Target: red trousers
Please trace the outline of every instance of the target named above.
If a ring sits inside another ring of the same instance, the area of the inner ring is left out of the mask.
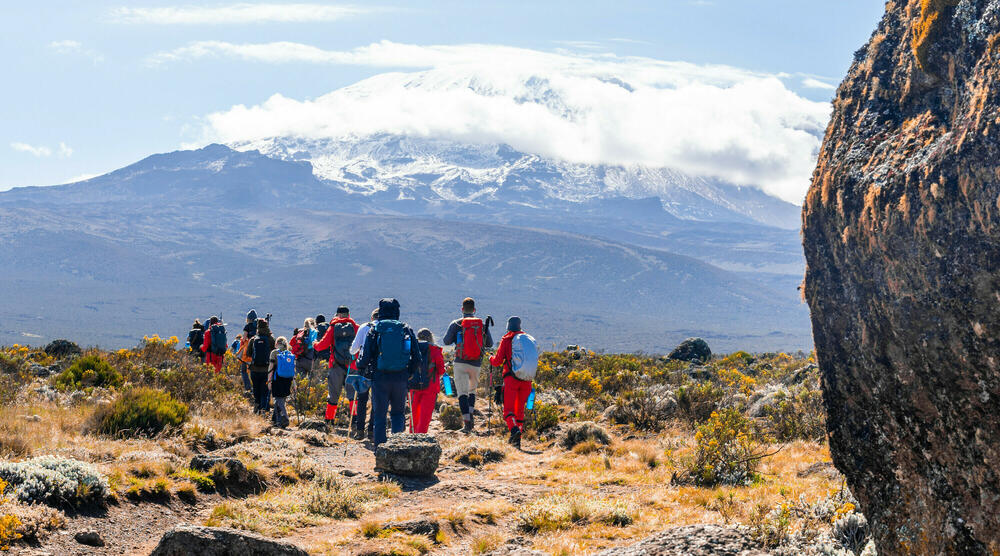
[[[532,382],[518,379],[512,375],[504,376],[503,395],[503,402],[504,420],[509,430],[513,430],[516,426],[519,430],[523,428],[525,407],[527,400],[532,389]]]
[[[413,416],[413,429],[414,433],[427,433],[435,406],[437,395],[440,389],[440,383],[431,383],[428,388],[422,390],[410,391]]]
[[[220,372],[223,364],[223,355],[219,355],[212,353],[208,353],[206,356],[206,364],[212,365],[215,369],[217,373]]]

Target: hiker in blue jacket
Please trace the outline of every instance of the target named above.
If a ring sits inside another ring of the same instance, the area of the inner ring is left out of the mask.
[[[402,432],[406,425],[405,408],[408,381],[413,373],[418,372],[421,366],[421,358],[417,338],[410,326],[399,321],[400,305],[396,299],[388,298],[380,300],[378,320],[367,334],[357,367],[364,375],[372,380],[373,430],[373,443],[376,447],[386,441],[386,414],[388,409],[390,416],[392,433]]]

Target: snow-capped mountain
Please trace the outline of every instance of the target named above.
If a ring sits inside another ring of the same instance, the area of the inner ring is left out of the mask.
[[[734,186],[720,180],[694,176],[666,168],[573,163],[517,151],[508,145],[462,143],[450,140],[375,133],[370,136],[339,139],[311,139],[284,137],[238,142],[229,146],[240,151],[256,150],[267,156],[288,161],[308,161],[316,177],[346,192],[431,203],[499,205],[544,209],[609,199],[658,199],[666,212],[681,219],[718,222],[756,222],[789,229],[796,228],[799,222],[799,208],[754,188]]]

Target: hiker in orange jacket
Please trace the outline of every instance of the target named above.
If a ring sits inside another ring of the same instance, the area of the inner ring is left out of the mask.
[[[359,326],[350,316],[349,308],[345,306],[339,306],[335,317],[330,323],[329,327],[323,336],[312,348],[318,353],[329,349],[330,355],[327,370],[328,396],[325,417],[327,421],[332,423],[335,419],[341,393],[344,387],[346,376],[354,367],[354,359],[350,351],[351,346],[358,332]],[[350,411],[353,415],[353,406]]]
[[[410,391],[413,417],[413,433],[427,433],[434,410],[437,397],[440,387],[441,378],[446,372],[443,356],[442,348],[436,345],[432,333],[429,329],[423,328],[417,334],[417,338],[420,344],[427,343],[428,359],[428,365],[431,379],[429,385],[424,389]]]

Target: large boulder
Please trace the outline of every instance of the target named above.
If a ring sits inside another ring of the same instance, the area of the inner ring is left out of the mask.
[[[250,471],[242,461],[235,457],[210,454],[202,454],[193,457],[189,464],[190,468],[210,475],[214,481],[216,489],[224,493],[240,494],[241,493],[258,492],[265,489],[266,485],[258,474]]]
[[[682,342],[668,354],[668,359],[686,361],[690,361],[707,362],[711,357],[712,353],[706,341],[701,338],[688,338]]]
[[[195,526],[178,526],[166,532],[150,556],[244,556],[248,555],[261,556],[307,556],[307,552],[290,543],[268,539],[258,535],[237,531],[232,529]]]
[[[67,357],[80,355],[82,352],[81,348],[75,343],[71,341],[63,339],[56,339],[45,346],[44,351],[49,355],[55,358],[60,359]]]
[[[630,546],[609,549],[599,553],[599,556],[715,556],[719,555],[748,556],[764,556],[770,553],[760,548],[758,543],[738,529],[716,525],[693,525],[669,529]]]
[[[1000,550],[1000,304],[1000,67],[996,38],[1000,36],[1000,0],[889,0],[884,17],[867,46],[856,52],[853,66],[840,88],[803,212],[803,240],[807,264],[805,284],[827,411],[832,458],[860,502],[880,554],[986,554]]]
[[[433,436],[426,434],[394,434],[385,442],[378,446],[375,456],[376,460],[375,465],[376,469],[397,475],[419,477],[429,477],[434,475],[438,467],[442,451],[440,444]]]

